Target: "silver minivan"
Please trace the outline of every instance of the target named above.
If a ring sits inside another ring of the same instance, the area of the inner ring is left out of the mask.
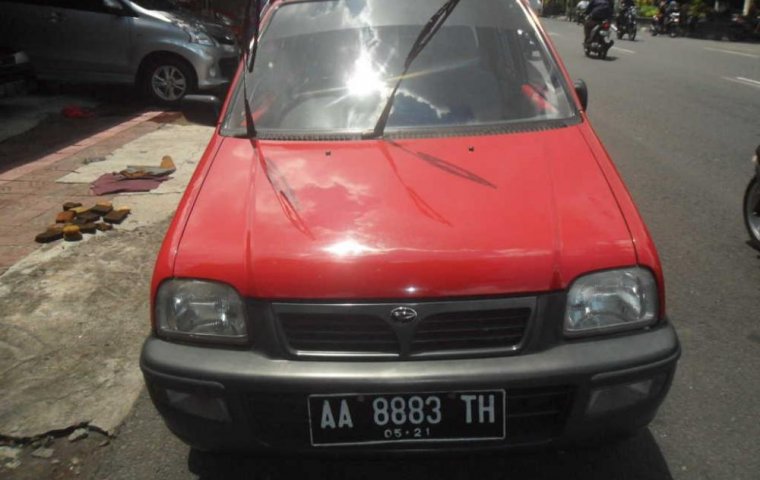
[[[109,83],[135,84],[161,103],[177,103],[190,92],[222,86],[230,80],[238,64],[240,50],[232,31],[220,25],[208,22],[179,7],[172,0],[0,0],[0,44],[24,50],[30,55],[39,78],[68,82]]]

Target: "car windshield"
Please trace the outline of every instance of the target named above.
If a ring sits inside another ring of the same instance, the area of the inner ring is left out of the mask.
[[[286,3],[277,5],[261,36],[253,71],[246,79],[251,108],[259,137],[297,136],[311,138],[333,134],[362,134],[373,129],[397,80],[404,70],[404,62],[420,31],[445,0],[341,0]],[[386,134],[455,130],[551,121],[574,118],[576,113],[569,99],[563,78],[520,0],[461,0],[451,15],[412,64],[399,89],[385,130]],[[226,134],[243,135],[245,120],[242,81],[238,84],[224,128]]]
[[[177,10],[179,7],[174,1],[170,0],[132,0],[132,2],[147,10],[164,11],[170,11]]]

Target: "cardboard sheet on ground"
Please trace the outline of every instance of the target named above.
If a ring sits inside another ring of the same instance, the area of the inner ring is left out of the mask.
[[[108,194],[121,193],[148,192],[156,188],[171,178],[166,176],[146,178],[129,178],[119,174],[115,174],[111,173],[102,175],[89,185],[93,194],[99,196]]]
[[[182,193],[190,178],[213,132],[213,128],[204,126],[167,124],[161,128],[125,145],[106,156],[105,160],[84,165],[57,180],[63,183],[83,183],[90,184],[103,175],[123,171],[127,166],[144,165],[159,165],[163,156],[168,155],[172,157],[176,170],[172,175],[172,180],[163,184],[150,193],[155,194]],[[132,213],[140,215],[136,209]]]

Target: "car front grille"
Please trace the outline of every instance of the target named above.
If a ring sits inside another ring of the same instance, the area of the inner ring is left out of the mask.
[[[506,388],[507,402],[506,413],[506,437],[503,443],[507,445],[533,445],[545,443],[561,434],[572,406],[572,402],[575,389],[567,385],[535,388]],[[308,394],[274,393],[254,393],[247,396],[247,407],[254,434],[261,440],[275,447],[290,448],[306,447],[310,446],[308,411],[307,406]]]
[[[567,386],[526,389],[507,390],[507,438],[510,444],[529,444],[542,442],[558,436],[563,429],[572,406],[574,388]]]
[[[237,57],[229,57],[227,58],[221,58],[219,61],[219,67],[222,77],[230,80],[234,77],[239,61]]]
[[[219,44],[224,45],[234,45],[236,42],[234,35],[230,34],[220,35],[222,34],[216,34],[212,36]]]
[[[334,354],[340,357],[365,355],[375,357],[382,356],[390,358],[427,358],[440,355],[459,356],[482,353],[505,354],[520,350],[536,306],[536,298],[451,301],[410,304],[402,305],[415,311],[416,317],[408,321],[394,321],[392,313],[397,304],[338,305],[316,304],[273,304],[274,310],[282,341],[291,354],[298,356]]]
[[[412,341],[412,352],[418,352],[457,350],[466,350],[490,348],[507,348],[518,345],[522,340],[531,312],[530,308],[518,308],[516,309],[467,312],[451,312],[433,315],[423,320],[415,331]]]
[[[351,314],[344,315],[334,314],[281,314],[279,319],[290,347],[296,350],[303,351],[388,353],[392,354],[397,353],[399,344],[396,336],[386,323],[380,319],[371,315]]]

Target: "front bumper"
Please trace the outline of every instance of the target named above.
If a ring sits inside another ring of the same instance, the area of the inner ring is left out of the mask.
[[[210,348],[172,343],[153,337],[145,342],[141,357],[141,367],[152,399],[170,429],[187,444],[203,450],[309,452],[365,452],[397,450],[480,450],[547,445],[561,446],[612,435],[629,433],[647,425],[653,418],[671,383],[680,349],[674,329],[666,322],[656,328],[639,333],[569,342],[538,352],[510,357],[400,362],[343,362],[272,359],[253,351]],[[345,447],[311,447],[307,415],[308,394],[347,393],[390,393],[481,390],[505,389],[507,397],[506,440],[469,443],[435,443]],[[651,388],[648,394],[632,402],[608,403],[603,412],[588,412],[589,401],[616,386],[650,381]],[[178,397],[193,398],[195,407],[188,409],[172,404]]]
[[[240,50],[238,46],[233,45],[204,46],[193,44],[188,44],[183,55],[194,67],[197,77],[197,85],[199,90],[207,90],[226,85],[232,80],[239,62],[240,56]]]
[[[27,55],[23,52],[16,52],[0,59],[0,98],[24,92],[29,84],[34,78],[34,71]]]

